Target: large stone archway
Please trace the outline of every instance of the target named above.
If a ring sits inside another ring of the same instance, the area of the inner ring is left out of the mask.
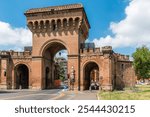
[[[44,78],[42,82],[43,88],[43,89],[47,89],[54,88],[56,87],[54,83],[54,82],[57,78],[57,64],[54,57],[55,57],[56,53],[62,50],[67,50],[67,49],[62,42],[54,41],[47,43],[46,46],[43,46],[42,53],[43,62],[42,65],[42,69]]]
[[[14,71],[14,89],[28,89],[29,87],[29,71],[28,67],[24,64],[17,64],[19,65],[15,66]]]

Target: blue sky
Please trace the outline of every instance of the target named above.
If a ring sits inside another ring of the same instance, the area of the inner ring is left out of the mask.
[[[23,14],[25,11],[31,8],[35,8],[42,7],[59,5],[77,3],[81,3],[84,5],[89,21],[91,25],[90,37],[90,40],[94,38],[102,36],[107,35],[109,32],[108,28],[111,21],[118,21],[125,17],[124,10],[124,9],[127,4],[127,2],[125,2],[122,0],[95,0],[94,2],[91,0],[82,0],[3,0],[0,5],[0,20],[5,22],[9,22],[12,26],[17,27],[25,27],[26,25],[26,19],[24,15]]]
[[[114,50],[121,53],[126,54],[131,54],[135,49],[135,48],[139,46],[138,44],[147,44],[147,40],[146,42],[141,39],[143,43],[135,41],[131,42],[129,41],[132,40],[132,36],[129,36],[131,32],[132,30],[128,29],[129,28],[129,27],[125,30],[120,29],[127,25],[129,25],[131,20],[128,20],[127,16],[131,17],[131,19],[135,19],[130,16],[133,10],[133,6],[136,10],[136,7],[140,7],[142,6],[138,5],[142,3],[137,3],[136,0],[87,0],[1,0],[0,5],[0,37],[0,49],[20,49],[22,45],[23,46],[30,44],[30,41],[28,41],[24,42],[25,39],[32,35],[28,34],[26,38],[21,37],[21,40],[17,39],[14,39],[14,42],[16,41],[16,43],[11,43],[12,39],[3,32],[2,30],[10,30],[11,34],[9,35],[14,35],[12,34],[16,32],[17,29],[17,33],[22,33],[14,36],[14,37],[19,38],[19,36],[23,36],[23,35],[28,33],[26,27],[26,19],[23,13],[27,10],[31,8],[45,7],[50,6],[69,4],[78,3],[82,3],[84,7],[91,26],[90,32],[88,40],[97,44],[97,46],[109,45],[114,46]],[[137,0],[140,1],[145,5],[144,2],[148,2],[149,0]],[[3,41],[4,38],[6,38],[6,41]],[[7,37],[9,42],[7,44]],[[127,30],[131,31],[127,33]],[[136,42],[136,45],[132,44]],[[130,43],[128,44],[123,44],[125,43]],[[17,44],[18,44],[20,45],[18,47]],[[137,26],[139,25],[134,24]],[[126,10],[129,9],[128,11]],[[122,32],[119,31],[121,30]],[[123,41],[126,40],[128,41]],[[18,43],[20,42],[21,44]]]

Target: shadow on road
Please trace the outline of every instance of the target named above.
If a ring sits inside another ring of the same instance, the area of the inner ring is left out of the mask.
[[[11,93],[15,93],[17,92],[5,91],[0,91],[0,94]]]

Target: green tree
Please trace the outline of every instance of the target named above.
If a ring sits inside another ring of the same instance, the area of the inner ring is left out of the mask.
[[[64,66],[62,62],[60,62],[59,65],[59,79],[62,81],[64,81],[65,77],[65,73]]]
[[[150,78],[150,50],[145,46],[140,47],[142,48],[138,48],[137,47],[136,52],[134,52],[132,56],[134,60],[133,63],[136,74],[139,80],[140,79],[144,79],[142,80]]]

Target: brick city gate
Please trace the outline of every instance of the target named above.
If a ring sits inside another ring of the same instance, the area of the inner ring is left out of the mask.
[[[66,49],[68,53],[68,63],[67,63],[70,88],[74,90],[89,90],[92,83],[96,84],[101,87],[94,87],[97,89],[109,90],[118,89],[122,89],[127,86],[133,86],[135,83],[134,71],[132,67],[132,63],[129,59],[129,56],[119,54],[114,52],[111,46],[107,46],[99,48],[95,48],[95,45],[92,43],[85,43],[85,41],[88,37],[89,33],[90,25],[88,21],[86,13],[83,6],[80,4],[73,4],[71,5],[57,6],[51,7],[32,9],[25,12],[25,15],[27,19],[27,25],[32,33],[32,47],[25,47],[24,52],[8,51],[0,51],[0,88],[15,89],[23,88],[38,89],[45,89],[54,88],[54,83],[56,76],[54,57],[56,53],[62,50]]]

